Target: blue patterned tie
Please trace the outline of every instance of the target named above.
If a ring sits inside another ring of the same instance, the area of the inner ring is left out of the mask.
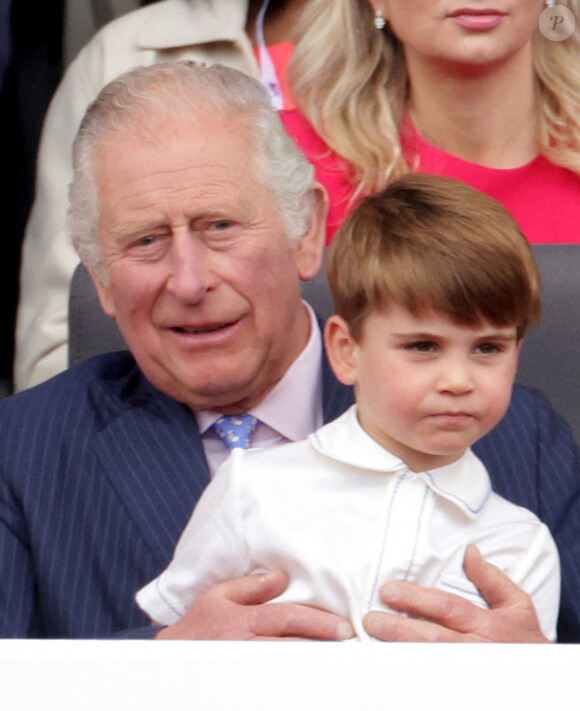
[[[258,421],[256,417],[248,414],[243,414],[234,416],[222,416],[209,428],[220,437],[228,449],[239,448],[246,449],[250,447],[251,436],[257,425]]]

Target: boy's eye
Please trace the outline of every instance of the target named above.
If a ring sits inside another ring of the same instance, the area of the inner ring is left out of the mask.
[[[436,344],[432,341],[418,341],[407,344],[405,347],[408,351],[409,350],[421,353],[427,353],[434,352],[437,348]]]
[[[489,343],[484,343],[477,346],[477,352],[484,355],[488,355],[497,353],[503,350],[497,344]]]

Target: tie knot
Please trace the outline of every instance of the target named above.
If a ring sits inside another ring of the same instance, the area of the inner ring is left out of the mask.
[[[232,416],[222,416],[209,428],[220,437],[228,449],[239,448],[246,449],[250,447],[251,436],[255,429],[258,422],[257,418],[252,415],[246,414]]]

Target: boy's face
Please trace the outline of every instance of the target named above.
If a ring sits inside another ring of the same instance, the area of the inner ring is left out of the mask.
[[[345,321],[334,315],[327,324],[325,338],[332,366],[340,382],[354,385],[361,425],[370,436],[392,453],[402,458],[412,470],[419,471],[446,465],[458,459],[469,446],[493,428],[505,413],[509,404],[521,342],[516,339],[516,327],[500,327],[487,323],[473,327],[458,325],[442,314],[432,311],[418,317],[395,304],[370,313],[365,320],[359,342],[353,341]]]

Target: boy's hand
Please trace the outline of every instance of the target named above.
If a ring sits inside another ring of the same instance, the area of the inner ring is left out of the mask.
[[[354,630],[348,621],[334,614],[300,604],[286,603],[263,604],[280,595],[288,586],[288,577],[283,571],[275,571],[267,575],[253,575],[215,585],[203,594],[179,621],[170,626],[160,629],[155,639],[240,640],[277,639],[300,639],[345,640],[354,636]]]
[[[467,548],[464,560],[464,569],[467,576],[477,587],[489,606],[490,610],[485,610],[458,596],[438,590],[402,582],[387,583],[381,590],[381,599],[392,609],[407,613],[413,617],[405,617],[383,612],[372,612],[365,615],[364,626],[369,634],[383,641],[478,642],[523,642],[527,643],[550,642],[542,633],[531,598],[496,567],[486,562],[474,545]]]

